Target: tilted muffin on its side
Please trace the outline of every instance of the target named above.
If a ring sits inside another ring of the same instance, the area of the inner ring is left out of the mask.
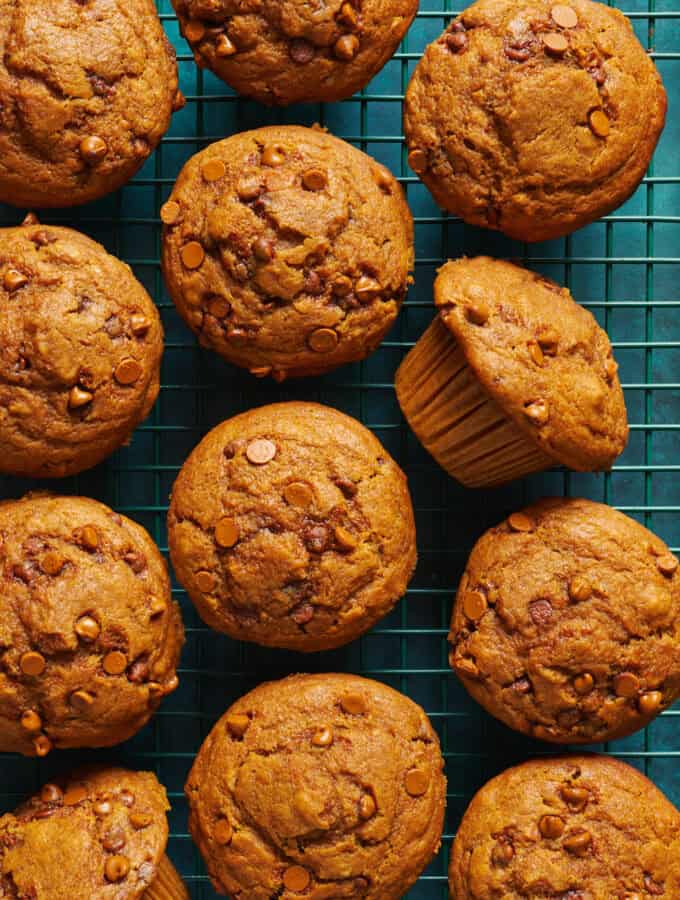
[[[237,701],[217,723],[199,751],[185,788],[190,807],[189,827],[205,861],[212,883],[218,891],[250,900],[292,899],[301,895],[319,900],[399,900],[412,885],[440,846],[444,813],[446,783],[438,739],[424,711],[408,698],[379,682],[344,674],[295,675],[280,681],[263,684]]]
[[[259,376],[316,375],[367,356],[376,348],[396,318],[408,286],[413,260],[413,222],[401,188],[388,170],[352,146],[316,128],[277,126],[241,133],[208,147],[187,162],[160,216],[166,224],[162,259],[167,288],[185,322],[198,334],[200,343]]]
[[[440,313],[401,364],[396,376],[397,397],[406,418],[421,442],[447,472],[470,488],[499,484],[560,463],[578,471],[608,470],[627,444],[628,432],[626,409],[608,336],[589,312],[574,302],[568,290],[541,276],[513,264],[484,257],[447,262],[440,270],[434,286],[435,301]]]
[[[308,651],[337,647],[359,636],[390,611],[405,591],[416,564],[415,530],[412,506],[404,474],[373,434],[357,421],[333,409],[312,403],[293,402],[270,405],[242,413],[214,428],[191,453],[174,484],[168,518],[168,537],[173,568],[208,625],[233,637],[266,645]]]
[[[165,853],[168,836],[167,811],[169,807],[165,791],[153,773],[132,771],[120,768],[86,767],[44,785],[39,793],[20,805],[14,812],[0,817],[0,896],[49,900],[177,900],[188,900],[188,892]]]
[[[331,102],[348,97],[365,86],[393,55],[417,12],[418,0],[335,0],[322,4],[310,4],[301,0],[287,0],[277,3],[265,3],[255,0],[246,4],[233,0],[173,0],[183,34],[192,48],[197,64],[208,67],[241,94],[268,104],[281,105],[302,102]]]
[[[133,176],[160,141],[168,127],[173,108],[182,105],[174,51],[165,36],[153,0],[89,0],[85,3],[64,0],[36,3],[31,0],[0,0],[0,159],[0,201],[26,207],[66,207],[88,202],[118,189]]]
[[[479,900],[496,897],[512,900],[534,897],[578,900],[636,900],[653,896],[680,897],[680,813],[647,777],[634,768],[610,757],[594,755],[572,755],[529,761],[502,772],[479,790],[463,817],[454,842],[449,869],[450,900]]]
[[[564,743],[593,743],[617,739],[640,729],[680,695],[680,576],[678,562],[661,540],[637,522],[608,506],[581,499],[550,499],[513,514],[506,521],[486,532],[474,547],[461,580],[452,617],[450,663],[471,695],[489,712],[511,727],[543,740]]]
[[[184,636],[178,605],[172,601],[166,564],[145,529],[92,499],[37,494],[0,503],[0,568],[5,583],[0,598],[0,750],[42,756],[55,748],[111,746],[128,739],[147,723],[163,696],[177,687],[176,669]]]
[[[408,86],[405,105],[405,127],[410,167],[421,177],[438,204],[469,223],[499,230],[512,238],[535,242],[565,235],[616,209],[631,195],[645,174],[665,121],[667,99],[659,74],[622,13],[604,4],[583,0],[555,3],[545,0],[479,0],[457,17],[439,39],[429,45]]]
[[[70,229],[39,225],[31,215],[24,227],[0,229],[0,471],[28,477],[64,477],[94,466],[127,441],[136,426],[149,414],[159,392],[163,333],[157,309],[128,266],[108,254],[99,244]]]

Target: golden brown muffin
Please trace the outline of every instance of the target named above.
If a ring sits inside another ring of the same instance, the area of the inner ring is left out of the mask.
[[[165,790],[151,772],[139,772],[116,768],[87,767],[44,785],[40,792],[19,806],[14,812],[0,817],[0,896],[11,898],[35,898],[39,900],[134,900],[143,896],[147,900],[164,895],[157,890],[157,881],[162,875],[162,886],[173,885],[172,897],[181,900],[189,896],[179,877],[164,854],[168,837],[166,813],[169,808]]]
[[[415,527],[411,502],[405,475],[375,437],[359,422],[333,409],[312,403],[293,402],[270,405],[242,413],[214,428],[191,453],[174,484],[168,518],[168,538],[174,570],[206,624],[239,639],[306,652],[341,646],[360,635],[391,610],[405,591],[416,564]]]
[[[357,149],[317,128],[274,126],[238,134],[208,147],[187,162],[161,215],[165,223],[162,259],[167,288],[182,316],[204,347],[215,350],[229,361],[261,376],[271,374],[279,381],[289,375],[315,375],[367,356],[376,348],[395,319],[406,292],[413,263],[413,222],[402,190],[390,172]]]
[[[624,15],[614,8],[588,0],[574,0],[556,4],[547,0],[479,0],[457,17],[439,39],[428,46],[409,84],[405,104],[405,127],[410,167],[421,177],[439,205],[472,224],[499,230],[514,239],[537,241],[565,235],[616,209],[631,195],[644,175],[664,125],[667,101],[661,78]]]
[[[473,549],[461,580],[452,617],[450,663],[472,696],[492,714],[512,728],[545,740],[563,743],[594,743],[622,737],[642,728],[680,695],[680,577],[677,560],[661,540],[637,522],[605,505],[581,499],[552,498],[518,512],[484,534]]]
[[[626,409],[608,336],[589,312],[574,302],[568,290],[544,277],[507,262],[479,257],[448,262],[440,270],[434,286],[435,302],[441,312],[403,362],[396,376],[396,393],[409,424],[425,447],[450,474],[469,487],[498,484],[559,463],[579,471],[608,470],[627,444],[628,432]]]
[[[112,746],[127,739],[147,723],[163,696],[177,688],[176,669],[184,636],[178,605],[172,601],[166,564],[145,529],[96,501],[81,497],[62,497],[42,493],[0,502],[0,564],[4,585],[0,597],[0,750],[43,756],[53,748]]]
[[[211,69],[241,94],[267,104],[284,105],[300,102],[331,102],[348,97],[365,86],[393,55],[417,12],[418,0],[336,0],[326,4],[313,5],[300,0],[287,0],[277,3],[263,3],[258,0],[243,3],[238,0],[172,0],[179,19],[182,32],[194,53],[197,65]]]
[[[190,806],[189,828],[204,858],[212,883],[219,892],[254,900],[292,900],[302,894],[310,900],[396,900],[404,895],[439,848],[444,816],[446,782],[438,739],[424,711],[410,699],[379,682],[344,674],[297,675],[261,685],[237,701],[215,726],[199,752],[185,787]]]
[[[162,29],[153,0],[48,0],[0,0],[0,201],[18,206],[61,207],[85,203],[118,189],[133,176],[160,141],[169,126],[171,111],[183,103],[179,90],[175,54]]]
[[[30,477],[64,477],[96,465],[129,439],[135,427],[149,414],[159,392],[163,333],[157,309],[128,266],[107,253],[103,247],[76,231],[36,223],[17,228],[0,229],[0,471]]]
[[[507,770],[489,781],[474,797],[463,818],[454,843],[449,870],[450,900],[523,900],[528,897],[561,900],[638,900],[659,896],[680,898],[680,813],[643,773],[611,757],[592,755],[573,755],[530,761]]]

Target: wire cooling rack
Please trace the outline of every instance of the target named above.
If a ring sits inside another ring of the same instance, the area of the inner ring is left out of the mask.
[[[188,100],[159,149],[134,181],[117,194],[84,208],[40,215],[43,221],[71,225],[86,232],[129,263],[159,305],[167,334],[161,395],[150,418],[137,431],[131,444],[95,470],[54,484],[53,490],[94,496],[144,524],[167,553],[165,518],[169,490],[184,459],[206,430],[237,412],[280,399],[312,399],[340,408],[370,426],[407,472],[416,510],[420,565],[405,598],[391,615],[360,640],[340,650],[308,656],[238,644],[203,627],[184,593],[174,584],[188,630],[178,687],[145,730],[122,746],[101,753],[55,752],[42,762],[6,755],[0,785],[0,807],[10,809],[51,775],[84,759],[104,759],[153,770],[167,787],[172,805],[169,852],[196,898],[216,897],[187,831],[187,808],[182,791],[186,774],[202,740],[230,702],[262,680],[304,670],[357,672],[387,682],[423,705],[440,735],[448,775],[448,808],[443,849],[408,895],[409,900],[445,900],[447,854],[460,817],[475,790],[504,767],[551,749],[510,732],[472,702],[448,668],[446,638],[452,598],[468,552],[478,536],[512,510],[544,494],[582,495],[609,503],[644,522],[678,551],[680,540],[680,323],[676,322],[680,303],[680,161],[680,8],[675,0],[626,0],[621,4],[661,71],[670,99],[668,123],[651,170],[632,199],[614,214],[566,238],[536,245],[519,244],[442,215],[406,164],[401,122],[403,92],[424,46],[439,34],[454,12],[448,0],[421,0],[421,11],[395,57],[360,95],[342,103],[271,110],[238,98],[214,76],[197,69],[179,33],[169,0],[156,0],[165,29],[178,51],[182,89]],[[157,214],[184,162],[207,143],[250,127],[281,122],[309,124],[317,121],[380,160],[400,177],[416,220],[416,280],[397,323],[382,346],[366,361],[319,379],[286,383],[261,382],[199,349],[166,295],[159,268],[160,224]],[[593,311],[610,334],[621,369],[631,425],[630,444],[611,473],[598,476],[551,471],[492,491],[468,492],[444,474],[420,447],[402,419],[393,391],[394,370],[433,316],[431,288],[436,268],[445,258],[481,253],[515,258],[569,286],[575,298]],[[680,709],[664,712],[644,732],[598,749],[617,754],[645,772],[680,806]],[[36,484],[5,478],[0,484],[0,497],[18,496]],[[15,224],[24,213],[0,206],[0,223]]]

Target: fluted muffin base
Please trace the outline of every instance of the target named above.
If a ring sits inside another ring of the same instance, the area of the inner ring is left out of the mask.
[[[186,887],[167,855],[163,855],[159,865],[157,877],[144,893],[142,900],[189,900],[190,896]]]

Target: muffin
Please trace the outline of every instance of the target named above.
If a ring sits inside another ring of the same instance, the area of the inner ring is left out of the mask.
[[[168,128],[172,111],[184,103],[179,93],[175,52],[165,37],[153,0],[126,0],[125,4],[107,0],[31,2],[24,0],[1,0],[0,5],[0,186],[0,201],[23,207],[68,207],[94,200],[121,187],[136,173]]]
[[[396,376],[396,391],[402,411],[419,440],[449,474],[468,487],[494,486],[559,463],[579,471],[607,471],[626,446],[628,435],[626,408],[609,339],[591,314],[574,302],[568,290],[541,276],[510,263],[483,257],[449,262],[440,269],[433,289],[439,314],[401,364]]]
[[[237,639],[303,651],[314,651],[340,646],[359,636],[390,611],[406,589],[417,562],[413,511],[405,476],[372,433],[355,420],[331,408],[312,403],[290,402],[261,407],[235,416],[213,429],[190,454],[174,484],[168,516],[168,535],[171,559],[177,578],[186,589],[203,621]]]
[[[640,900],[650,896],[680,897],[680,813],[648,778],[632,767],[610,757],[595,755],[569,755],[526,762],[502,772],[479,790],[464,815],[453,846],[449,872],[450,897],[454,900],[497,897],[512,900],[528,897],[548,897],[563,900]]]
[[[325,5],[311,5],[301,0],[290,0],[285,4],[241,3],[235,0],[172,0],[184,35],[199,66],[209,68],[241,94],[264,103],[282,106],[299,102],[330,102],[347,98],[365,86],[393,55],[417,12],[418,0],[349,0],[335,0]]]
[[[289,375],[315,375],[367,356],[377,347],[397,315],[408,286],[413,262],[413,223],[403,192],[390,172],[365,154],[320,129],[295,126],[272,126],[238,134],[212,145],[188,160],[160,216],[165,223],[162,259],[167,288],[185,322],[197,334],[201,345],[259,376],[271,374],[279,381]]]
[[[118,900],[188,900],[189,895],[165,853],[168,836],[166,813],[169,807],[165,790],[151,772],[130,771],[120,768],[88,767],[44,785],[39,793],[20,805],[14,812],[0,817],[0,896],[46,900]]]
[[[172,600],[165,562],[144,528],[90,498],[54,496],[44,493],[0,502],[0,563],[4,584],[0,599],[0,751],[44,756],[53,748],[94,747],[110,746],[128,739],[147,723],[163,696],[177,688],[176,670],[183,641],[183,628],[178,607]]]
[[[635,35],[627,18],[616,9],[590,0],[572,0],[558,4],[545,0],[479,0],[457,17],[437,40],[428,46],[413,75],[406,94],[404,122],[410,166],[426,184],[438,204],[471,224],[496,229],[517,240],[540,241],[565,235],[616,209],[631,195],[645,174],[665,121],[667,98],[658,72]]]
[[[136,426],[149,414],[159,391],[163,333],[157,309],[128,266],[108,254],[103,247],[83,235],[66,228],[41,226],[32,215],[23,227],[0,229],[0,472],[35,478],[68,476],[96,465],[129,439]]]
[[[512,728],[541,739],[561,743],[595,743],[621,738],[643,727],[680,695],[680,577],[678,561],[662,541],[637,522],[610,507],[584,499],[552,499],[542,500],[487,531],[475,545],[461,580],[452,617],[450,663],[469,692],[486,710]]]
[[[302,894],[312,900],[397,900],[404,895],[439,848],[443,824],[446,783],[438,739],[422,709],[411,700],[381,683],[345,674],[297,675],[261,685],[236,702],[215,726],[198,753],[185,788],[190,807],[189,827],[217,891],[250,900],[291,899]]]

